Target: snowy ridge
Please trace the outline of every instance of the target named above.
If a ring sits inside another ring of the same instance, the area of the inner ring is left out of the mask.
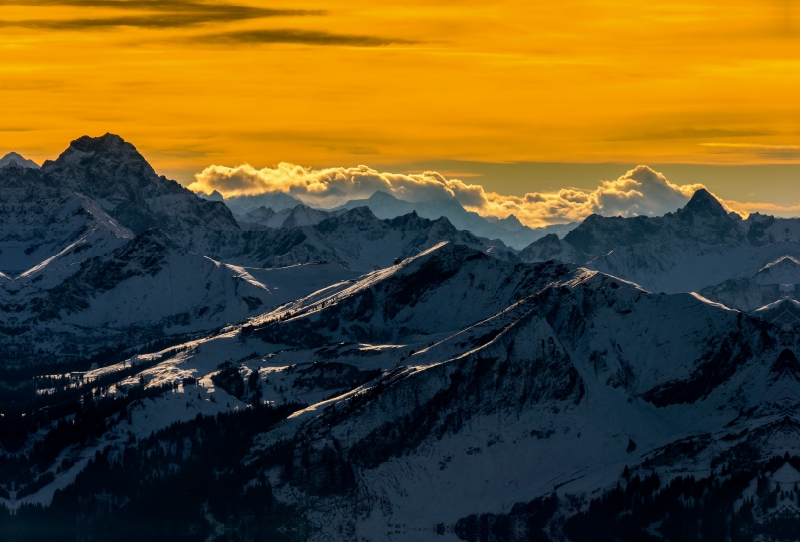
[[[434,221],[419,218],[415,213],[390,220],[379,220],[366,208],[357,208],[336,216],[332,216],[312,226],[297,226],[265,231],[225,231],[195,228],[175,237],[188,250],[209,255],[217,259],[238,265],[258,267],[280,267],[316,261],[337,261],[356,271],[365,272],[393,265],[394,259],[412,256],[443,241],[450,241],[493,253],[494,257],[511,260],[515,259],[513,252],[502,246],[494,245],[467,232],[457,231],[445,218]]]
[[[15,152],[11,152],[0,158],[0,168],[14,166],[22,168],[39,169],[40,166],[33,161],[25,158],[21,155]]]
[[[544,261],[550,259],[577,263],[634,282],[651,291],[671,293],[696,291],[707,298],[733,308],[750,311],[785,297],[797,298],[796,290],[800,282],[800,219],[783,219],[754,214],[744,220],[730,214],[706,191],[700,189],[683,209],[656,218],[640,217],[628,218],[591,216],[562,240],[552,235],[539,240],[520,252],[518,256],[523,261]]]

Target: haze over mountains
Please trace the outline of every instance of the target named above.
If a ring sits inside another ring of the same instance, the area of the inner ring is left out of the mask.
[[[444,217],[458,229],[467,230],[478,236],[498,240],[515,249],[522,249],[532,242],[551,233],[562,236],[575,227],[577,223],[560,224],[538,228],[531,228],[523,225],[513,214],[504,219],[497,219],[493,217],[483,217],[474,212],[467,211],[453,196],[415,202],[403,201],[383,191],[377,191],[368,199],[350,200],[340,207],[329,210],[333,212],[367,206],[378,218],[389,219],[415,212],[421,217],[433,220]],[[225,199],[218,191],[209,195],[198,192],[199,196],[210,201],[223,201],[235,214],[239,223],[247,227],[252,223],[273,227],[283,226],[281,211],[286,212],[301,206],[299,210],[313,216],[319,221],[326,210],[313,210],[299,200],[281,192],[266,193],[256,196],[237,196]],[[309,218],[308,223],[315,219]]]
[[[70,539],[121,540],[793,540],[800,524],[800,422],[797,411],[800,394],[800,219],[732,215],[708,192],[698,189],[683,208],[660,217],[589,217],[570,231],[549,234],[516,249],[529,232],[510,219],[494,223],[464,210],[455,200],[409,204],[382,192],[329,211],[266,198],[209,201],[156,174],[132,145],[111,134],[79,138],[57,159],[37,167],[16,154],[0,160],[0,495],[0,528],[15,540]]]

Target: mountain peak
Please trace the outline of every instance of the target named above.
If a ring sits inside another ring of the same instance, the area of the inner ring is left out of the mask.
[[[385,191],[378,190],[372,194],[366,201],[370,202],[389,201],[393,202],[396,201],[400,201],[395,196]]]
[[[210,194],[206,194],[202,192],[198,192],[195,194],[204,199],[210,201],[219,201],[224,202],[224,198],[220,192],[214,189]]]
[[[366,206],[360,206],[346,212],[341,215],[343,222],[349,223],[351,222],[376,221],[377,219],[371,210]]]
[[[42,184],[63,191],[80,193],[96,201],[118,222],[138,234],[152,227],[158,227],[170,231],[201,227],[216,227],[227,230],[240,229],[229,210],[220,202],[204,201],[176,182],[159,175],[133,145],[117,135],[108,133],[99,137],[83,136],[71,142],[69,147],[54,161],[47,160],[41,168]]]
[[[70,146],[82,152],[91,152],[101,150],[107,150],[117,148],[121,148],[127,145],[134,146],[126,141],[120,136],[115,134],[107,133],[99,137],[93,137],[85,135],[71,142]]]
[[[131,175],[139,180],[131,186],[138,188],[144,184],[152,184],[158,176],[150,165],[132,144],[117,135],[108,133],[99,137],[83,136],[72,141],[67,149],[54,161],[46,161],[42,168],[46,173],[57,172],[67,177],[68,182],[84,181],[88,179],[92,182],[101,184],[114,183],[113,179]]]
[[[727,216],[727,212],[718,199],[705,189],[702,188],[695,191],[689,202],[685,205],[684,209],[699,213],[710,215],[723,215]]]
[[[10,152],[0,159],[0,168],[13,165],[18,167],[35,169],[39,169],[41,167],[31,160],[25,158],[21,155],[15,152]]]

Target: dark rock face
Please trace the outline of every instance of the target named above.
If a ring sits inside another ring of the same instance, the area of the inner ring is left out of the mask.
[[[567,234],[562,241],[574,248],[577,256],[586,260],[605,254],[617,247],[634,245],[670,239],[688,240],[712,245],[742,242],[744,237],[735,219],[731,218],[719,202],[704,189],[699,189],[683,209],[658,217],[603,217],[595,214],[587,217],[582,224]]]
[[[168,231],[199,227],[238,231],[239,227],[230,211],[223,203],[203,200],[177,183],[157,174],[133,145],[112,133],[96,138],[85,136],[76,140],[54,161],[46,161],[41,169],[25,168],[12,165],[0,169],[0,187],[6,200],[24,202],[57,197],[68,192],[76,192],[97,201],[111,216],[136,233],[155,227]]]

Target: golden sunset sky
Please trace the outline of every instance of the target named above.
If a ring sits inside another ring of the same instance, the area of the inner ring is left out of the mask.
[[[792,0],[619,1],[497,2],[318,0],[283,1],[105,0],[0,0],[0,153],[15,150],[38,162],[53,158],[78,136],[115,132],[136,145],[157,170],[187,184],[208,165],[267,167],[283,162],[318,168],[364,164],[384,170],[408,172],[430,168],[502,192],[524,195],[527,191],[557,189],[546,165],[556,163],[571,186],[596,186],[599,179],[614,179],[636,164],[661,164],[668,178],[679,184],[702,182],[728,198],[800,205],[800,192],[789,201],[748,184],[750,178],[774,174],[787,188],[795,185],[800,157],[800,5]],[[671,164],[749,165],[754,175],[732,174],[726,185],[726,168],[681,169]],[[611,175],[611,168],[581,171],[563,164],[624,164]],[[491,164],[529,164],[516,173]]]

